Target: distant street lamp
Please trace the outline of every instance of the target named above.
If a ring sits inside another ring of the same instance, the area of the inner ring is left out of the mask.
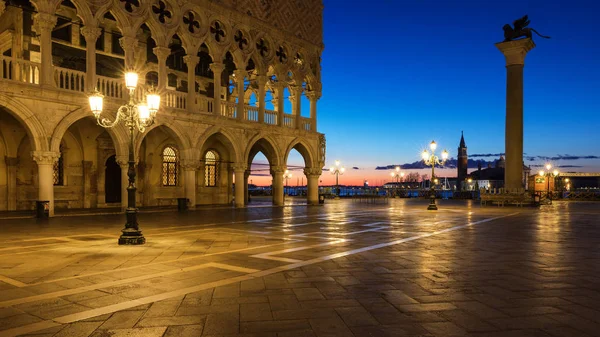
[[[331,174],[336,176],[336,199],[339,198],[339,192],[340,194],[339,185],[339,175],[343,175],[344,171],[345,173],[345,169],[344,166],[340,167],[340,162],[341,161],[337,160],[335,162],[335,166],[330,167],[330,172]]]
[[[292,178],[292,173],[287,170],[286,170],[283,175],[283,177],[285,180],[286,185],[285,186],[288,191],[287,193],[289,194],[288,179]]]
[[[126,86],[129,90],[129,99],[128,103],[118,108],[115,120],[112,122],[108,119],[101,116],[103,108],[103,96],[100,92],[96,91],[89,96],[89,100],[90,108],[99,125],[105,128],[111,128],[115,126],[122,120],[129,130],[130,136],[129,143],[128,174],[128,186],[127,188],[128,196],[126,212],[126,223],[118,242],[119,245],[137,245],[145,243],[145,239],[139,228],[137,220],[136,195],[135,176],[136,178],[134,152],[134,131],[144,132],[146,127],[152,126],[155,117],[160,105],[160,96],[152,90],[146,92],[146,102],[136,102],[134,95],[138,80],[138,74],[134,72],[126,72],[125,79]]]
[[[467,183],[467,189],[470,190],[472,189],[472,184],[471,186],[472,180],[472,178],[468,178],[467,181],[468,185]]]
[[[553,203],[552,202],[552,196],[550,190],[550,180],[551,176],[554,180],[559,174],[559,170],[555,169],[551,171],[552,167],[553,166],[549,163],[545,165],[545,170],[547,171],[541,170],[539,171],[539,175],[542,177],[547,176],[546,181],[547,179],[547,199],[549,204]]]
[[[396,186],[395,184],[396,191],[399,187],[399,184],[401,177],[403,180],[404,174],[405,176],[404,172],[400,172],[400,167],[398,166],[396,166],[394,171],[391,172],[392,181],[393,181],[395,177],[396,181]],[[397,192],[397,190],[395,194],[399,193]]]
[[[427,209],[430,210],[438,210],[435,202],[435,187],[433,183],[434,182],[435,174],[434,170],[436,165],[443,165],[448,158],[448,154],[447,150],[442,151],[441,160],[435,155],[435,151],[438,145],[433,140],[430,144],[430,148],[431,152],[425,149],[422,153],[422,158],[425,164],[426,165],[430,165],[432,168],[432,174],[430,186],[430,202]]]

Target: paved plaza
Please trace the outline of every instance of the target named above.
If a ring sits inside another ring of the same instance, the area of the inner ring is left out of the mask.
[[[329,201],[323,206],[303,206],[206,209],[184,213],[169,212],[141,213],[139,222],[148,242],[142,246],[120,246],[116,245],[124,220],[122,215],[56,217],[43,222],[35,219],[1,219],[0,256],[0,336],[164,337],[177,336],[357,336],[600,336],[600,203],[558,203],[540,208],[484,207],[465,201],[442,201],[438,212],[426,211],[427,200],[392,199],[386,204],[366,204],[347,200]]]

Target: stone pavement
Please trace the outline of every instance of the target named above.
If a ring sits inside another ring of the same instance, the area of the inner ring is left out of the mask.
[[[520,336],[600,336],[600,203],[559,203],[539,209],[480,207],[474,203],[442,201],[438,212],[426,211],[427,200],[392,199],[389,204],[369,205],[345,200],[329,201],[322,207],[295,207],[202,210],[183,214],[172,212],[141,214],[140,222],[148,243],[143,246],[118,246],[116,242],[124,219],[115,215],[59,218],[42,221],[31,219],[0,220],[0,336],[91,336],[95,337],[172,336]]]

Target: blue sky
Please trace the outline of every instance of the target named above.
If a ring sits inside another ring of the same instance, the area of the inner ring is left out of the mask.
[[[504,57],[493,44],[503,40],[502,26],[528,13],[533,28],[553,39],[533,38],[538,46],[527,55],[525,69],[524,152],[531,156],[584,155],[600,156],[600,44],[599,3],[592,0],[557,1],[415,0],[376,0],[368,2],[353,0],[324,0],[324,51],[322,57],[323,94],[318,106],[318,129],[327,135],[327,167],[338,158],[348,167],[360,167],[354,175],[367,177],[379,175],[384,179],[390,173],[374,171],[375,166],[409,163],[419,160],[420,152],[433,138],[454,157],[463,130],[470,154],[504,152],[505,82],[506,78]],[[600,159],[574,160],[554,160],[555,165],[580,165],[582,170],[600,171]],[[293,155],[288,164],[301,164],[301,160]]]

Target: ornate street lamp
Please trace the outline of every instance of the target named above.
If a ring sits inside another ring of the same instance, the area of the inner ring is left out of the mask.
[[[552,202],[552,196],[550,190],[550,180],[551,176],[554,180],[559,174],[559,170],[555,169],[551,171],[552,167],[553,166],[549,163],[545,165],[545,170],[547,171],[541,170],[539,171],[539,175],[542,177],[547,176],[546,181],[547,179],[547,199],[549,204],[553,203]]]
[[[287,170],[286,170],[283,175],[283,177],[285,180],[285,186],[288,191],[288,195],[289,194],[288,181],[288,179],[292,178],[292,173]],[[285,193],[284,194],[285,196]]]
[[[340,162],[341,161],[337,160],[335,162],[335,166],[330,167],[330,172],[331,174],[336,176],[336,199],[340,198],[339,197],[340,190],[339,189],[339,175],[343,175],[344,171],[345,173],[345,169],[344,166],[340,167]]]
[[[443,151],[441,156],[441,160],[435,155],[435,151],[438,145],[433,140],[430,144],[430,148],[431,152],[425,149],[422,153],[422,158],[425,164],[426,165],[430,165],[432,168],[432,176],[430,182],[430,201],[429,205],[427,209],[430,210],[438,210],[435,202],[435,187],[433,183],[435,175],[434,170],[436,165],[441,165],[443,166],[445,162],[448,158],[449,153],[445,150]]]
[[[148,91],[146,95],[146,102],[136,102],[134,98],[135,90],[137,86],[138,76],[136,72],[127,72],[125,75],[126,86],[129,90],[129,99],[128,103],[118,108],[115,120],[112,122],[108,119],[101,116],[103,108],[103,95],[97,91],[89,96],[89,100],[90,108],[99,125],[105,128],[112,128],[122,121],[129,130],[130,134],[128,166],[128,186],[127,188],[128,196],[126,212],[126,223],[118,242],[119,245],[137,245],[145,243],[145,239],[140,230],[138,225],[137,218],[136,198],[134,148],[134,132],[136,129],[141,133],[145,132],[145,128],[153,124],[155,117],[160,105],[160,96],[152,90]]]

